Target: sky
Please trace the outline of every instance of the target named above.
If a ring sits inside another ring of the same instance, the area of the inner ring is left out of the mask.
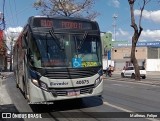
[[[130,41],[133,34],[133,28],[131,28],[130,12],[130,8],[128,2],[128,0],[94,0],[96,1],[94,6],[93,9],[94,10],[100,13],[100,15],[95,19],[98,23],[102,32],[109,32],[113,34],[113,40],[116,36],[116,40],[123,41],[123,40]],[[4,16],[5,14],[6,27],[5,32],[7,36],[7,34],[11,34],[13,35],[22,30],[22,28],[26,23],[29,16],[40,15],[40,11],[33,8],[33,4],[35,0],[5,0],[5,7]],[[143,31],[139,40],[140,41],[160,41],[160,4],[157,4],[157,0],[151,0],[150,4],[149,2],[145,8],[143,14],[142,23]],[[137,0],[134,7],[135,9],[136,21],[138,25],[138,23],[139,9],[142,2],[142,0]],[[113,24],[115,19],[113,19],[114,14],[115,15],[117,16],[116,21],[116,33],[114,37],[114,31]],[[0,0],[0,12],[4,11],[3,10],[3,0]],[[9,40],[8,43],[9,45]]]

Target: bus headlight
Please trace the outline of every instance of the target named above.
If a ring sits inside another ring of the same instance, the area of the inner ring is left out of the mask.
[[[47,84],[41,81],[34,79],[32,79],[32,83],[38,87],[42,89],[47,91],[48,89],[48,88]]]
[[[98,77],[95,81],[94,86],[96,87],[100,84],[102,80],[102,76]]]
[[[35,79],[32,79],[32,83],[37,86],[39,87],[39,81]]]

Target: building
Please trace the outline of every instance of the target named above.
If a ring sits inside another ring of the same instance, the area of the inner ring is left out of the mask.
[[[3,30],[0,30],[0,71],[2,71],[6,69],[7,67],[6,58],[7,60],[6,56],[6,52],[7,52],[5,44],[3,37]]]
[[[110,51],[112,48],[112,42],[113,44],[112,39],[112,34],[110,33],[104,33],[102,37],[101,36],[102,44],[102,54],[103,56],[107,56]]]
[[[106,70],[107,68],[111,63],[111,57],[112,43],[113,43],[112,40],[112,34],[110,33],[103,33],[102,37],[101,35],[102,45],[102,50],[103,64],[103,70]]]
[[[139,65],[141,65],[145,67],[146,69],[146,71],[160,71],[160,43],[159,41],[157,42],[138,42],[137,45],[135,54]],[[118,45],[116,41],[116,43],[117,45],[114,44],[114,48],[112,48],[112,54],[111,58],[114,62],[115,68],[117,70],[122,70],[124,66],[129,66],[133,64],[130,61],[131,48],[131,44],[129,43],[118,43]]]

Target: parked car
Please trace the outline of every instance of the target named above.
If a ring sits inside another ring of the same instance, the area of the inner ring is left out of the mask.
[[[128,67],[122,70],[121,75],[122,78],[127,77],[135,78],[135,70],[133,66],[128,66]],[[146,71],[144,67],[143,66],[139,66],[140,71],[140,75],[142,78],[143,79],[147,78],[146,77]]]

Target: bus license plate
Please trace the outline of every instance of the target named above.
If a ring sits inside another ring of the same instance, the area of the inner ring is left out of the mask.
[[[80,95],[80,91],[69,91],[68,94],[68,96],[76,96]]]

